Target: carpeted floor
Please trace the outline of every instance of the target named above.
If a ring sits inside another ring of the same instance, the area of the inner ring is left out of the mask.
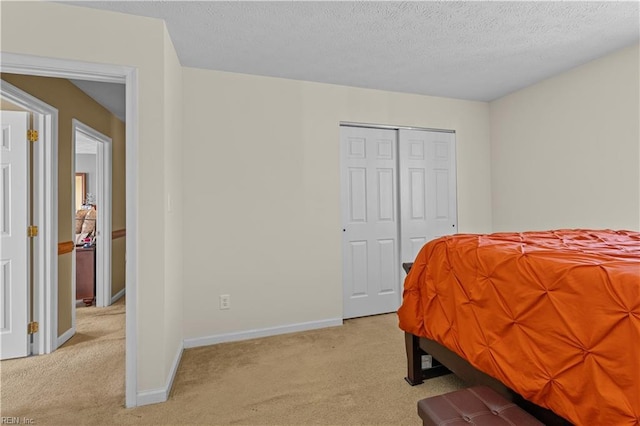
[[[33,419],[35,424],[71,425],[80,424],[186,424],[221,425],[241,424],[262,425],[291,424],[355,425],[360,424],[417,425],[421,422],[416,413],[416,403],[419,399],[461,388],[463,384],[452,375],[430,380],[421,386],[411,387],[404,381],[405,361],[403,334],[397,327],[397,317],[392,314],[349,320],[339,327],[185,350],[169,402],[132,409],[124,409],[124,305],[122,300],[108,308],[78,308],[78,333],[54,354],[1,362],[1,415]]]

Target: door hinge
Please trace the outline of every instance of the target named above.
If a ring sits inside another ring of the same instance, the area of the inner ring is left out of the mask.
[[[37,130],[35,130],[31,129],[27,131],[27,137],[29,142],[37,142],[38,140],[39,134]]]
[[[37,322],[32,322],[28,323],[28,334],[34,334],[38,332],[39,330],[39,323]]]
[[[29,238],[30,236],[30,238],[38,236],[38,226],[29,226],[27,232]]]

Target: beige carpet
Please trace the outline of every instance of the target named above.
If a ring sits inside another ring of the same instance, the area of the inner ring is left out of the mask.
[[[416,413],[416,403],[419,399],[461,388],[463,384],[452,375],[430,380],[421,386],[411,387],[403,379],[406,367],[402,333],[398,328],[395,314],[384,315],[350,320],[340,327],[185,350],[169,402],[132,409],[124,409],[124,306],[121,302],[109,308],[79,308],[78,313],[78,332],[67,344],[51,355],[1,362],[1,415],[32,418],[36,424],[74,425],[79,424],[199,424],[216,425],[239,424],[299,424],[354,425],[359,424],[417,425],[421,422]]]

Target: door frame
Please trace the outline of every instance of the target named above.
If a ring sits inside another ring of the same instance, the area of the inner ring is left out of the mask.
[[[455,130],[448,129],[432,128],[411,126],[397,125],[391,125],[368,123],[356,122],[340,121],[339,126],[353,127],[368,128],[380,129],[397,130],[403,129],[408,130],[418,130],[435,132],[450,133],[456,133]]]
[[[97,144],[97,153],[96,157],[97,169],[97,183],[96,187],[98,206],[97,210],[96,233],[97,237],[96,242],[96,307],[103,307],[110,306],[112,302],[111,298],[112,286],[111,278],[112,214],[112,139],[74,118],[72,124],[74,155],[74,159],[72,163],[73,176],[76,172],[75,156],[76,134],[80,133],[91,139],[95,140]],[[75,330],[75,309],[72,315],[72,326]],[[75,275],[73,279],[72,292],[75,296]],[[75,194],[75,179],[74,181],[72,194]]]
[[[138,267],[137,263],[138,231],[138,167],[138,72],[137,68],[128,66],[92,63],[67,59],[49,58],[20,54],[0,52],[0,71],[9,73],[125,84],[126,90],[126,222],[127,231],[126,252],[126,333],[125,356],[125,406],[130,407],[137,406],[137,316],[138,308],[137,287]],[[46,287],[50,296],[48,300],[41,300],[44,294],[38,295],[39,308],[47,312],[46,325],[53,332],[48,336],[52,351],[57,347],[53,340],[57,335],[57,207],[58,202],[56,189],[57,178],[57,119],[53,120],[50,114],[51,128],[50,138],[56,137],[53,142],[40,144],[39,149],[49,151],[49,156],[39,159],[46,174],[53,179],[43,183],[49,186],[51,192],[38,194],[38,208],[43,211],[44,217],[38,219],[49,225],[42,228],[46,247],[44,255],[49,256],[50,268],[41,272],[46,280]],[[52,320],[55,320],[56,328],[51,328]]]

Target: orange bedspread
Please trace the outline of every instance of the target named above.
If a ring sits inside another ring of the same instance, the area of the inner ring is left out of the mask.
[[[640,232],[622,231],[561,230],[545,232],[505,233],[486,235],[455,235],[431,241],[423,247],[406,279],[402,305],[398,312],[401,329],[437,341],[466,359],[477,368],[496,378],[531,401],[548,408],[577,425],[640,425]]]

